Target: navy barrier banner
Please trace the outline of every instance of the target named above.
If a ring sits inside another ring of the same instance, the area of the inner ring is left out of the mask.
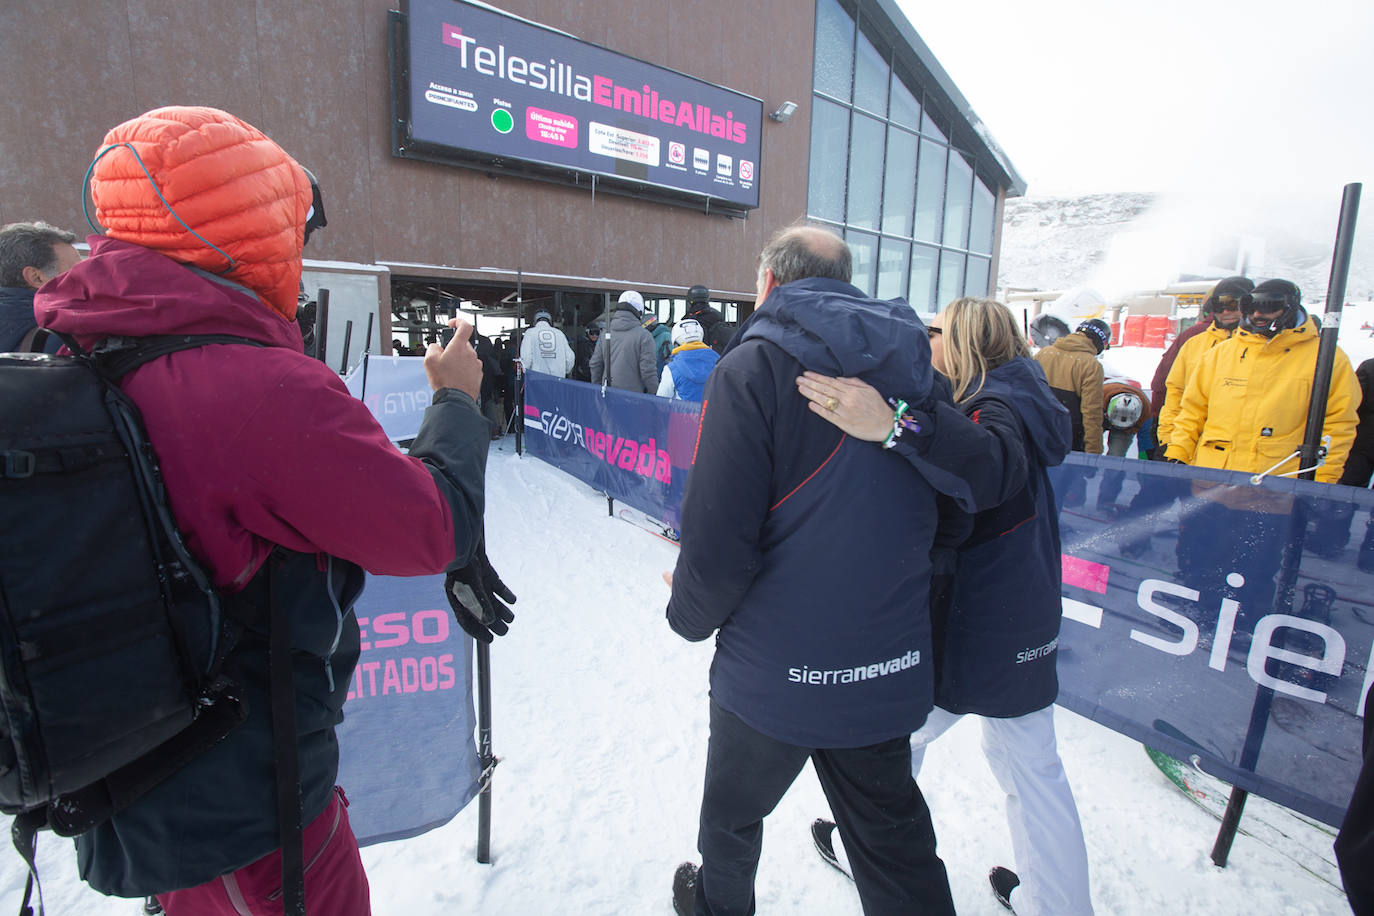
[[[481,771],[474,736],[476,722],[472,693],[471,640],[457,625],[444,597],[444,575],[402,578],[369,575],[364,592],[354,608],[361,631],[361,652],[344,707],[344,720],[337,730],[340,747],[339,783],[350,796],[350,820],[361,845],[413,837],[448,822],[479,792]]]
[[[693,460],[701,404],[638,394],[565,379],[533,371],[525,375],[525,445],[529,452],[601,491],[675,527],[679,527],[681,502],[688,470]]]
[[[1362,700],[1370,685],[1370,659],[1374,638],[1374,494],[1367,490],[1272,477],[1255,484],[1248,475],[1161,463],[1075,454],[1051,473],[1060,513],[1064,571],[1064,617],[1059,644],[1060,705],[1184,760],[1196,755],[1204,771],[1336,827],[1341,822],[1361,765]]]
[[[417,433],[425,410],[432,402],[432,392],[423,368],[423,357],[373,356],[368,354],[358,363],[344,380],[353,397],[362,399],[392,441],[413,439]]]
[[[1255,483],[1244,474],[1076,453],[1051,472],[1061,516],[1064,621],[1059,642],[1060,705],[1184,760],[1194,757],[1211,774],[1334,826],[1340,824],[1361,764],[1362,700],[1371,683],[1370,658],[1374,642],[1374,492],[1274,477]],[[526,382],[526,441],[532,453],[591,485],[675,526],[695,444],[698,405],[612,390],[531,373]]]

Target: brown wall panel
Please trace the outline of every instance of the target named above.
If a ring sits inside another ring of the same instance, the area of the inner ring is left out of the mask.
[[[369,148],[377,134],[385,131],[388,118],[384,94],[369,93],[369,81],[377,77],[385,83],[385,13],[369,9],[362,0],[339,0],[329,3],[287,3],[259,0],[256,20],[263,92],[263,123],[258,125],[315,174],[326,191],[327,229],[311,239],[309,256],[359,261],[352,253],[374,250],[370,178],[372,172]],[[369,56],[373,50],[382,54],[381,63],[374,66]]]
[[[55,4],[8,4],[0,12],[0,34],[7,36],[0,76],[11,90],[0,101],[0,220],[42,217],[79,230],[81,176],[104,131],[120,121],[161,104],[208,104],[226,108],[261,128],[321,178],[330,225],[311,242],[310,258],[363,262],[408,262],[464,268],[492,267],[604,279],[608,288],[639,282],[683,287],[701,281],[718,290],[753,291],[754,256],[771,231],[804,215],[814,6],[809,0],[701,0],[691,3],[627,5],[609,0],[510,0],[505,9],[605,46],[761,98],[769,112],[786,98],[802,106],[788,124],[763,123],[760,207],[742,220],[645,200],[509,177],[492,177],[478,170],[396,159],[391,155],[386,0],[322,0],[310,3],[227,4],[213,0],[71,0]],[[54,57],[67,63],[70,80],[52,79]]]
[[[263,104],[265,90],[260,65],[262,54],[255,4],[188,2],[184,0],[127,0],[127,33],[132,62],[132,78],[136,99],[143,111],[168,105],[204,105],[224,109],[265,130]]]
[[[0,2],[0,129],[0,224],[41,218],[83,236],[89,231],[81,214],[81,184],[84,172],[106,129],[135,110],[125,0],[68,0],[55,3]]]

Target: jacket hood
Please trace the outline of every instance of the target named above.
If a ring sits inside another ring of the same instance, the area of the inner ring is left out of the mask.
[[[298,324],[265,307],[253,292],[231,281],[188,267],[148,248],[101,236],[90,236],[91,255],[44,287],[35,296],[35,312],[42,326],[74,336],[87,351],[107,337],[179,334],[232,334],[301,352],[302,344]]]
[[[1026,432],[1025,441],[1034,451],[1041,464],[1046,467],[1058,466],[1070,450],[1072,442],[1072,423],[1068,411],[1050,390],[1042,368],[1035,360],[1027,357],[1018,357],[992,370],[985,377],[981,393],[996,396],[1010,404],[1020,419]]]
[[[872,299],[847,282],[809,277],[777,287],[748,319],[731,342],[730,349],[744,341],[762,338],[780,347],[809,370],[831,376],[860,378],[886,396],[898,396],[914,403],[930,395],[933,380],[928,337],[911,307],[902,298],[888,301]]]
[[[310,181],[302,167],[260,131],[229,113],[209,107],[174,106],[156,109],[117,126],[107,133],[91,169],[90,190],[97,217],[109,237],[145,246],[183,264],[195,266],[244,285],[285,318],[295,318],[305,223],[312,200]]]
[[[618,308],[612,314],[610,324],[610,331],[626,331],[641,327],[641,319],[638,313],[628,308]]]

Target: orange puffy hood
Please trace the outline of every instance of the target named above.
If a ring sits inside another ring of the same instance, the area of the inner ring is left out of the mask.
[[[107,132],[89,181],[97,218],[110,237],[150,248],[174,260],[214,273],[246,286],[285,319],[295,319],[306,216],[312,201],[310,183],[302,167],[262,132],[229,113],[209,107],[173,106],[152,110]]]

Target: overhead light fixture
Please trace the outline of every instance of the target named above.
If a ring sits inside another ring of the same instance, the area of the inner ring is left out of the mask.
[[[775,122],[784,123],[788,121],[797,108],[797,103],[790,101],[784,101],[776,110],[769,114],[769,118]]]

